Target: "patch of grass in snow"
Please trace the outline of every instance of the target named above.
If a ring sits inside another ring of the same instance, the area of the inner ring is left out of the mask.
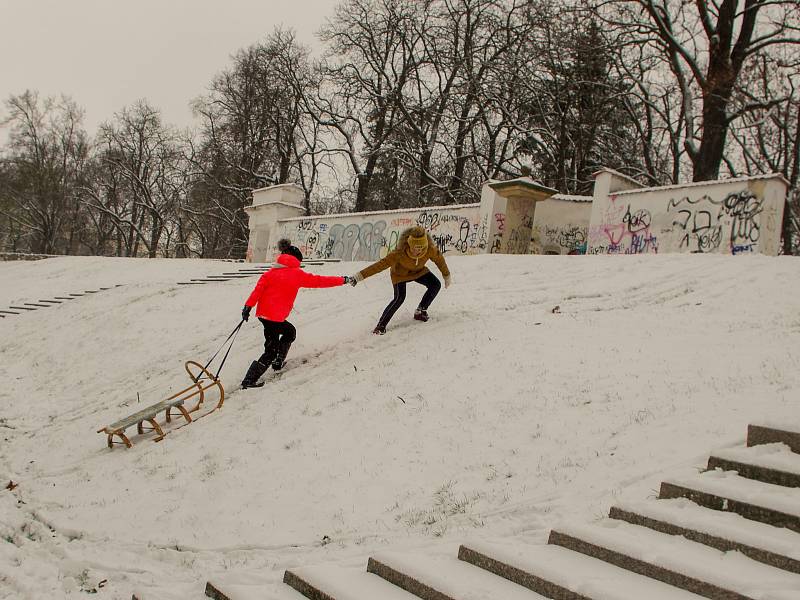
[[[481,518],[471,514],[471,509],[483,495],[479,492],[457,494],[454,490],[455,481],[448,481],[438,488],[433,495],[433,502],[431,508],[412,508],[402,512],[395,516],[395,520],[404,524],[410,528],[420,528],[436,537],[440,537],[445,534],[452,518],[459,518],[459,522],[466,520],[472,527],[479,527],[485,525]]]
[[[654,415],[647,409],[643,409],[637,411],[630,415],[630,423],[633,424],[645,425],[651,421]]]

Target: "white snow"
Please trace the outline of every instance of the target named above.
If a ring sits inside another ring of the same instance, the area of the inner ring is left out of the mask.
[[[186,386],[185,359],[206,360],[238,322],[241,307],[257,278],[182,287],[175,282],[234,270],[242,266],[218,261],[61,258],[29,263],[0,263],[0,308],[101,287],[122,286],[0,321],[0,598],[81,598],[94,588],[105,598],[202,599],[206,579],[250,584],[259,597],[286,598],[282,571],[306,565],[349,563],[364,567],[370,553],[389,550],[425,554],[467,536],[493,542],[543,543],[553,523],[602,517],[617,500],[653,497],[666,470],[702,464],[713,448],[742,442],[748,423],[768,419],[800,427],[800,262],[790,257],[667,255],[630,257],[475,256],[448,259],[456,283],[440,294],[425,325],[410,319],[422,288],[411,284],[407,301],[382,337],[369,334],[392,291],[385,273],[353,287],[301,291],[292,318],[299,332],[286,369],[258,390],[233,391],[263,343],[259,324],[252,319],[241,332],[221,377],[230,394],[221,410],[154,443],[146,437],[109,452],[98,429]],[[364,264],[345,263],[308,268],[323,274],[351,274]]]
[[[607,519],[591,525],[577,524],[565,524],[556,528],[560,532],[629,557],[662,567],[749,597],[770,600],[776,595],[800,595],[800,575],[786,571],[751,560],[739,552],[723,552],[678,536],[663,535],[650,529],[617,520]]]
[[[600,600],[698,600],[702,597],[671,585],[632,572],[592,557],[555,545],[541,545],[469,543],[467,547],[522,571],[544,579],[585,597]]]
[[[670,483],[723,498],[762,507],[800,518],[800,488],[791,488],[762,482],[741,477],[734,471],[723,471],[718,469],[700,474],[672,475],[664,480]]]
[[[724,539],[736,541],[753,547],[798,560],[800,560],[800,534],[785,528],[780,528],[745,518],[738,514],[704,508],[685,498],[632,501],[616,504],[620,509],[657,520],[677,525]]]
[[[459,600],[484,600],[490,598],[502,598],[506,600],[545,600],[545,597],[526,588],[496,575],[488,571],[457,559],[457,547],[449,555],[432,557],[420,554],[405,554],[393,552],[383,552],[376,555],[375,559],[390,568],[412,578],[450,598],[459,598]]]
[[[800,454],[795,453],[784,443],[772,443],[747,447],[743,446],[716,450],[712,454],[719,458],[745,464],[758,466],[791,474],[800,475]]]

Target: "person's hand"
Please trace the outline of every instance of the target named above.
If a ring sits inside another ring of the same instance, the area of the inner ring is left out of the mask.
[[[251,307],[245,305],[242,310],[242,320],[244,321],[248,321],[250,315]]]
[[[356,273],[356,274],[352,276],[346,277],[346,283],[349,283],[350,285],[355,287],[359,281],[363,280],[363,275],[362,277],[360,273]]]
[[[447,288],[451,285],[452,281],[452,276],[450,275],[446,275],[448,276],[444,276],[444,284],[445,288]]]

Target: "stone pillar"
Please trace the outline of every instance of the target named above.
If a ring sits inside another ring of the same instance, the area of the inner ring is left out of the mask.
[[[557,194],[557,190],[540,185],[531,179],[529,169],[523,169],[523,176],[518,178],[506,181],[488,182],[484,186],[481,197],[481,224],[487,237],[486,252],[510,254],[528,254],[532,236],[532,230],[536,203]]]
[[[273,259],[274,247],[277,242],[275,238],[278,220],[305,215],[305,209],[303,205],[304,193],[303,189],[295,184],[282,184],[274,186],[253,190],[253,205],[244,209],[249,217],[249,237],[247,255],[247,262],[268,262]]]

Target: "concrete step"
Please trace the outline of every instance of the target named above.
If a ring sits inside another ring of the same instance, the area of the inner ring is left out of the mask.
[[[549,598],[564,600],[699,600],[700,596],[665,583],[637,574],[595,558],[555,545],[539,545],[470,543],[459,548],[459,558],[535,591]]]
[[[285,585],[267,587],[262,585],[234,583],[227,578],[223,581],[208,581],[205,590],[205,596],[214,600],[305,600],[305,596]]]
[[[418,555],[389,553],[382,553],[369,559],[367,570],[382,577],[396,586],[427,600],[545,600],[545,597],[531,590],[455,557]]]
[[[723,552],[678,536],[668,535],[618,520],[608,519],[593,525],[565,525],[551,532],[549,542],[600,559],[631,571],[715,600],[755,600],[800,598],[800,575],[759,563],[737,552]]]
[[[779,424],[768,424],[752,424],[748,426],[747,442],[747,446],[753,446],[778,442],[786,444],[794,453],[800,453],[800,423],[795,425]]]
[[[717,510],[737,513],[746,518],[779,527],[785,527],[800,533],[800,489],[780,486],[740,477],[734,472],[717,470],[683,477],[672,477],[662,483],[659,498],[672,498],[685,497],[700,505]]]
[[[418,600],[417,597],[393,585],[377,575],[365,571],[361,569],[322,565],[324,566],[304,567],[285,571],[283,582],[311,600]]]
[[[610,517],[672,535],[681,535],[689,539],[723,551],[735,550],[757,561],[795,573],[800,574],[800,534],[784,528],[780,528],[747,519],[735,513],[723,512],[700,506],[684,498],[621,503],[611,508]]]
[[[740,476],[746,478],[788,487],[800,487],[800,454],[792,452],[788,445],[780,443],[772,443],[746,447],[731,448],[714,451],[708,461],[708,469],[721,469],[725,471],[737,471]]]

